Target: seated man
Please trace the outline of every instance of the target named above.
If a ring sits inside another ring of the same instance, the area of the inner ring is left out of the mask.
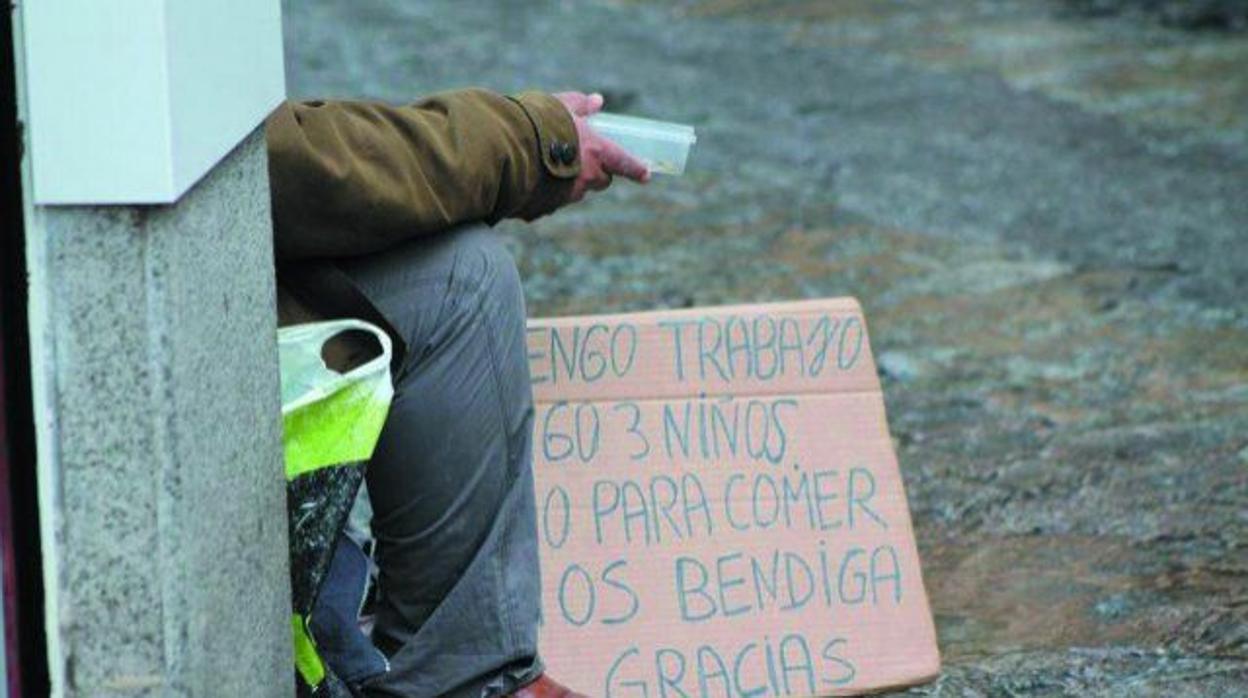
[[[367,473],[380,576],[373,642],[389,661],[370,674],[343,677],[366,696],[574,696],[545,675],[537,651],[540,593],[531,447],[533,408],[525,346],[525,308],[515,263],[495,236],[473,225],[512,217],[531,220],[608,186],[616,174],[643,183],[649,176],[645,166],[590,130],[585,118],[602,107],[600,95],[524,93],[512,99],[479,89],[443,93],[407,107],[353,102],[287,103],[267,123],[276,252],[279,266],[279,318],[284,323],[347,315],[375,321],[391,334],[395,344],[393,406]]]

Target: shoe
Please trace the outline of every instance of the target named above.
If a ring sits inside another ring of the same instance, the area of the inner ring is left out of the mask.
[[[551,679],[544,673],[531,683],[521,688],[512,694],[511,698],[588,698],[582,694],[573,691]]]

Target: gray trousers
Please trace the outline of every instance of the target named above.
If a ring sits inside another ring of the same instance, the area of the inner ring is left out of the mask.
[[[487,228],[470,228],[412,242],[377,255],[344,261],[339,266],[405,339],[409,350],[395,376],[395,399],[367,473],[380,575],[374,642],[389,658],[391,671],[365,684],[369,696],[503,696],[538,677],[542,669],[537,653],[540,588],[531,450],[533,407],[525,345],[525,310],[519,277],[511,255]]]

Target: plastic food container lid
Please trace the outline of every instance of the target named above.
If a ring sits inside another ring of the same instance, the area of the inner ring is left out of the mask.
[[[594,130],[649,166],[652,172],[677,175],[683,173],[691,147],[697,141],[694,127],[687,125],[609,113],[600,113],[589,117],[588,122]]]
[[[603,112],[589,117],[590,125],[600,131],[608,131],[635,137],[682,142],[686,142],[691,145],[697,141],[694,126]]]

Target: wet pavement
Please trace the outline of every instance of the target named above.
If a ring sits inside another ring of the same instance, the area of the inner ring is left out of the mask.
[[[1248,695],[1248,34],[1180,31],[1131,14],[1097,20],[1071,14],[1062,4],[1024,1],[730,0],[675,2],[328,0],[287,6],[290,92],[298,96],[409,99],[432,90],[474,84],[505,91],[530,88],[603,90],[615,109],[695,124],[700,134],[687,177],[623,186],[532,226],[508,224],[535,316],[853,294],[868,315],[946,664],[944,677],[912,695]]]

